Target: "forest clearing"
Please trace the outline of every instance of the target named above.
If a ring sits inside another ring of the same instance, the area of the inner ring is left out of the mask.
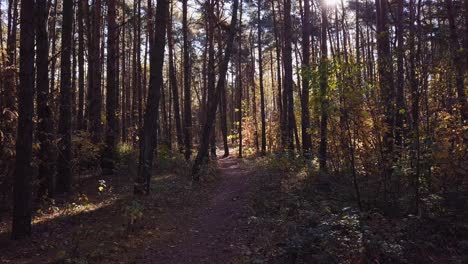
[[[468,263],[468,106],[466,97],[468,78],[468,0],[50,0],[0,0],[0,263],[309,263]]]

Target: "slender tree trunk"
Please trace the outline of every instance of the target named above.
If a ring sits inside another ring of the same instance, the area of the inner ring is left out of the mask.
[[[107,3],[108,8],[107,17],[108,30],[107,43],[107,74],[106,97],[106,119],[107,123],[105,140],[106,144],[106,152],[102,164],[105,169],[110,170],[111,174],[114,167],[115,154],[118,137],[118,125],[116,113],[118,108],[118,79],[116,73],[116,67],[118,63],[118,40],[116,18],[116,0],[108,0]]]
[[[169,16],[168,31],[168,36],[169,66],[169,71],[170,85],[172,90],[173,98],[173,108],[176,127],[177,141],[179,152],[183,153],[183,146],[184,148],[183,142],[184,138],[183,137],[181,123],[179,101],[179,97],[177,81],[176,72],[174,61],[173,49],[174,49],[173,43],[172,28],[173,4],[171,4],[171,15]]]
[[[18,94],[18,125],[16,149],[16,159],[14,176],[13,195],[12,239],[20,239],[30,236],[31,232],[32,196],[32,169],[31,165],[32,159],[33,127],[34,101],[34,1],[21,1],[20,36],[20,68]]]
[[[304,11],[302,31],[302,47],[303,51],[302,68],[303,73],[302,80],[301,108],[302,138],[302,142],[303,154],[305,158],[311,158],[312,154],[312,146],[310,128],[311,130],[310,123],[309,100],[309,93],[310,81],[307,72],[310,71],[309,61],[310,55],[310,48],[309,44],[310,38],[310,29],[309,25],[310,21],[310,17],[309,15],[310,11],[309,0],[304,0]]]
[[[90,115],[89,120],[90,124],[89,129],[93,143],[97,143],[101,141],[102,132],[101,117],[102,99],[101,88],[100,55],[100,30],[101,8],[101,0],[94,0],[92,15],[92,24],[90,30],[91,33],[89,38],[90,46],[88,51],[89,55],[88,76],[89,74],[89,111]]]
[[[455,74],[456,84],[458,99],[460,110],[460,115],[462,124],[467,120],[468,116],[468,105],[466,101],[466,96],[464,84],[464,65],[462,56],[460,50],[460,46],[456,26],[452,0],[445,0],[446,5],[449,24],[450,31],[450,35],[451,51],[453,64],[455,68]]]
[[[416,73],[416,47],[415,36],[417,31],[414,25],[416,21],[415,14],[416,10],[415,4],[415,0],[410,0],[409,7],[410,16],[408,44],[409,48],[408,69],[408,75],[411,97],[411,116],[412,120],[411,124],[412,130],[412,141],[410,153],[411,160],[414,165],[412,181],[412,186],[414,189],[415,196],[413,208],[414,212],[418,214],[419,204],[419,185],[420,169],[419,150],[420,146],[419,123],[419,99],[420,97],[419,84]]]
[[[258,44],[259,76],[260,95],[261,121],[261,154],[264,155],[266,154],[266,125],[265,102],[265,97],[263,79],[263,71],[262,48],[262,39],[261,16],[261,0],[258,0],[257,4],[257,8],[258,30]]]
[[[127,99],[128,101],[127,92],[128,89],[126,85],[126,40],[125,42],[126,35],[125,18],[126,20],[125,11],[125,0],[122,0],[121,4],[122,6],[122,11],[121,42],[122,46],[121,53],[121,91],[122,89],[121,98],[121,116],[122,120],[121,123],[121,127],[122,131],[121,132],[122,142],[126,142],[128,137],[127,135],[128,121],[128,116]],[[148,17],[151,13],[151,7],[148,11]],[[147,25],[150,26],[151,24]]]
[[[71,51],[73,16],[73,5],[72,1],[65,1],[63,7],[62,39],[61,66],[60,89],[60,112],[58,128],[58,136],[60,139],[58,146],[59,151],[57,165],[57,193],[61,194],[70,192],[72,187],[72,178],[71,163],[72,157],[71,134],[71,112],[71,65],[70,61],[71,57]]]
[[[134,194],[149,194],[150,190],[150,179],[152,174],[154,150],[156,146],[157,138],[156,130],[158,119],[159,102],[163,80],[163,67],[166,36],[166,26],[159,26],[155,28],[153,46],[150,47],[150,78],[148,94],[143,126],[141,135],[138,174],[134,187]],[[155,22],[156,25],[167,25],[169,10],[168,0],[158,0],[156,9]]]
[[[401,148],[403,147],[403,139],[404,125],[403,127],[405,113],[404,96],[404,86],[405,82],[404,77],[404,64],[403,59],[405,51],[404,43],[403,10],[404,0],[398,0],[397,15],[397,32],[396,32],[398,44],[397,49],[397,68],[396,107],[397,107],[395,123],[395,145]]]
[[[242,6],[243,4],[243,0],[240,0],[240,15],[238,29],[239,33],[238,34],[238,45],[237,72],[236,76],[238,84],[238,99],[237,103],[238,115],[238,122],[239,122],[238,126],[239,148],[239,152],[238,154],[239,158],[243,158],[243,149],[242,126],[243,111],[242,106],[242,94],[243,90],[242,83],[242,46],[242,18],[243,10]]]
[[[139,129],[142,125],[143,121],[143,93],[142,80],[141,73],[142,75],[141,60],[141,6],[141,0],[138,0],[137,3],[138,3],[137,10],[137,21],[136,42],[137,46],[136,53],[137,58],[136,63],[137,66],[136,79],[137,96],[138,102],[138,125]]]
[[[281,57],[281,53],[282,45],[279,39],[279,31],[277,24],[274,0],[271,1],[273,18],[274,34],[275,42],[276,58],[277,80],[277,86],[278,91],[277,98],[277,102],[279,113],[280,128],[281,140],[282,147],[286,146],[286,137],[285,112],[282,100],[283,100],[282,89],[282,78]]]
[[[328,83],[328,56],[327,37],[328,23],[326,7],[325,2],[321,2],[321,17],[322,21],[321,30],[321,43],[320,47],[321,51],[321,57],[319,69],[320,73],[320,108],[321,113],[320,126],[320,142],[318,155],[319,159],[319,167],[320,173],[324,176],[327,172],[327,135],[328,113],[328,101],[327,97]]]
[[[294,150],[294,121],[293,98],[293,83],[292,60],[292,34],[291,27],[292,29],[291,16],[291,0],[284,0],[284,4],[283,31],[283,51],[284,79],[284,95],[283,93],[284,110],[287,114],[285,116],[287,121],[284,123],[287,124],[286,135],[286,141],[287,145],[285,146],[289,151],[292,154]]]
[[[377,36],[378,68],[380,92],[380,99],[383,106],[383,110],[384,118],[383,123],[386,128],[383,137],[383,169],[384,191],[384,201],[387,202],[388,187],[392,174],[393,153],[394,139],[394,102],[393,75],[392,57],[390,50],[390,44],[388,26],[388,12],[387,1],[383,0],[376,0],[377,12]]]
[[[223,85],[223,89],[221,92],[219,100],[220,100],[220,114],[221,130],[223,139],[223,143],[224,151],[223,157],[228,157],[229,155],[229,149],[227,137],[227,100],[226,89],[225,85]]]
[[[78,76],[78,101],[77,124],[77,129],[82,130],[85,128],[84,123],[84,87],[85,83],[84,62],[84,47],[85,43],[84,38],[84,22],[85,24],[84,18],[85,14],[83,5],[88,5],[84,0],[78,0],[78,12],[77,16],[78,20]]]
[[[185,147],[185,155],[186,161],[190,159],[192,151],[192,130],[191,95],[190,67],[189,46],[188,33],[187,8],[187,0],[182,0],[183,10],[182,27],[183,39],[183,46],[184,78],[184,131],[183,131]]]
[[[56,64],[57,56],[56,52],[57,44],[56,46],[57,38],[57,30],[56,28],[58,12],[57,11],[58,4],[58,0],[54,0],[53,16],[51,24],[48,29],[51,33],[51,47],[50,68],[50,90],[53,95],[57,94],[55,86],[56,82]],[[54,103],[52,106],[53,110],[56,110],[53,112],[57,112],[57,105],[54,99]]]

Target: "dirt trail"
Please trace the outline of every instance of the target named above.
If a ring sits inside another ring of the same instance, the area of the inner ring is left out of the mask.
[[[182,263],[242,263],[241,255],[243,246],[248,238],[249,232],[247,221],[249,214],[250,195],[252,190],[250,182],[251,173],[247,170],[241,167],[238,159],[230,157],[218,160],[220,175],[220,183],[208,201],[191,215],[192,221],[182,221],[181,226],[176,226],[174,231],[180,234],[177,241],[172,244],[167,244],[165,248],[159,248],[145,256],[145,263],[169,263],[173,264]]]

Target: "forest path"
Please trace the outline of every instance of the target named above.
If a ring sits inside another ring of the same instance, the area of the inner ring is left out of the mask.
[[[243,245],[245,245],[250,231],[247,223],[252,191],[251,177],[252,173],[243,167],[238,159],[233,157],[218,159],[220,182],[213,192],[208,201],[195,210],[188,221],[182,221],[174,230],[178,235],[177,239],[163,248],[159,247],[152,252],[147,252],[144,263],[169,263],[173,264],[184,263],[242,263],[241,256]]]

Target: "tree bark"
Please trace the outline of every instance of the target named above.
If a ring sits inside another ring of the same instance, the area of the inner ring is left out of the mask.
[[[18,94],[18,126],[16,146],[16,159],[14,176],[13,195],[12,239],[21,239],[30,236],[31,232],[32,196],[32,169],[31,165],[32,159],[33,127],[34,101],[34,5],[34,1],[21,1],[20,34],[20,68]]]
[[[171,4],[171,14],[169,18],[167,37],[168,37],[169,65],[169,72],[170,84],[172,91],[174,117],[175,119],[174,121],[176,126],[177,142],[178,148],[180,153],[183,153],[183,147],[184,149],[183,140],[184,140],[182,132],[180,113],[179,98],[176,71],[174,63],[174,58],[173,51],[174,47],[173,42],[172,27],[173,19],[172,21],[173,11],[173,4]]]
[[[85,83],[84,60],[84,47],[85,43],[84,36],[84,22],[85,24],[84,18],[85,14],[83,5],[87,4],[84,0],[78,0],[78,11],[77,15],[78,23],[78,100],[77,123],[77,129],[82,130],[85,128],[84,123],[84,88]]]
[[[389,189],[388,185],[393,172],[392,173],[394,138],[394,101],[395,97],[393,83],[393,71],[392,58],[390,50],[390,44],[388,26],[388,10],[387,1],[383,0],[376,0],[377,12],[377,37],[378,69],[380,93],[380,100],[383,107],[383,113],[384,117],[383,124],[385,127],[385,131],[383,137],[383,170],[384,192],[384,201],[387,202],[387,196]]]
[[[191,90],[190,67],[189,46],[188,33],[187,8],[187,0],[182,0],[183,10],[182,27],[183,35],[183,46],[184,78],[184,129],[183,131],[185,147],[185,155],[186,161],[190,159],[192,152],[192,121],[191,98]]]
[[[457,32],[454,13],[452,0],[445,0],[446,5],[449,24],[450,31],[450,35],[451,51],[453,64],[455,68],[455,75],[459,108],[461,121],[462,125],[467,120],[468,116],[468,105],[466,102],[466,97],[464,83],[464,65],[462,56],[462,52],[460,52],[460,45]]]
[[[134,194],[149,194],[150,190],[150,179],[152,174],[154,150],[156,146],[157,138],[156,132],[159,114],[158,115],[159,106],[159,102],[163,80],[163,69],[166,35],[166,26],[159,26],[155,28],[153,45],[150,52],[150,76],[148,94],[143,126],[141,135],[139,161],[138,175],[135,181],[134,190]],[[156,9],[155,20],[155,25],[167,25],[168,15],[168,0],[158,0]]]
[[[116,18],[116,0],[108,0],[107,3],[108,7],[107,18],[108,25],[107,48],[107,74],[106,97],[106,119],[107,123],[105,140],[106,144],[106,151],[102,166],[106,169],[113,171],[115,154],[118,137],[118,125],[116,113],[118,106],[118,79],[116,73],[116,69],[118,61],[118,40]]]
[[[309,15],[310,11],[309,0],[304,0],[304,12],[302,30],[302,47],[303,51],[302,68],[302,83],[301,106],[302,140],[303,156],[306,158],[311,158],[312,154],[312,146],[310,129],[309,95],[309,91],[310,83],[309,76],[308,72],[310,71],[309,61],[310,55],[310,29],[309,25],[310,21],[310,17]]]
[[[100,143],[102,135],[101,114],[102,103],[101,84],[100,50],[100,30],[101,8],[101,0],[94,0],[92,15],[92,21],[90,30],[89,43],[89,48],[88,52],[89,56],[88,63],[88,70],[89,80],[88,84],[89,88],[89,123],[90,121],[89,129],[93,143]]]
[[[319,167],[320,173],[324,176],[327,172],[327,135],[328,113],[328,101],[327,97],[328,83],[328,56],[327,37],[328,23],[326,6],[323,0],[321,6],[321,17],[322,21],[321,30],[321,43],[320,47],[321,51],[321,56],[319,69],[320,75],[320,109],[321,113],[320,126],[320,142],[318,155],[319,161]]]
[[[258,30],[258,44],[259,76],[260,99],[261,117],[261,154],[264,155],[266,154],[266,125],[265,102],[265,97],[263,79],[263,71],[262,48],[262,38],[261,15],[261,0],[258,0],[257,4],[257,8]]]
[[[71,134],[72,117],[71,114],[71,65],[70,61],[71,57],[72,28],[73,22],[73,1],[65,1],[63,7],[62,39],[61,66],[60,89],[60,112],[58,128],[58,135],[59,139],[58,147],[59,151],[57,163],[57,193],[60,194],[71,192],[72,178],[71,163],[72,157]]]
[[[39,188],[37,195],[39,198],[45,195],[53,196],[55,187],[54,181],[55,171],[55,154],[53,150],[54,132],[54,122],[52,114],[51,103],[51,94],[49,90],[48,63],[49,46],[47,30],[48,10],[46,0],[36,0],[36,38],[37,48],[36,66],[37,114],[38,119],[36,135],[40,147],[38,155],[39,162],[38,169]]]
[[[291,0],[284,0],[283,21],[283,54],[284,76],[284,92],[283,97],[285,115],[286,120],[285,124],[287,125],[286,130],[286,144],[285,146],[292,155],[294,148],[294,125],[293,90],[293,83],[292,60],[292,34],[291,27],[292,29],[291,16]]]

